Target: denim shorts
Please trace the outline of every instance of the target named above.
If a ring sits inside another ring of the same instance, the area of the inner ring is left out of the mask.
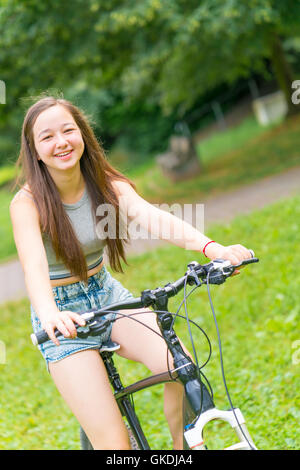
[[[107,305],[129,299],[133,297],[131,293],[118,281],[111,276],[104,266],[99,272],[88,278],[88,284],[81,281],[64,286],[58,286],[53,288],[54,299],[59,310],[61,311],[68,310],[78,313],[96,308],[101,308]],[[83,339],[78,337],[71,339],[60,336],[59,338],[60,346],[55,345],[51,339],[38,346],[38,347],[46,362],[48,370],[49,362],[56,362],[65,358],[70,355],[86,349],[98,349],[106,342],[110,339],[112,325],[110,324],[106,331],[98,336],[89,336]],[[34,333],[42,329],[40,322],[31,304],[31,320]],[[115,318],[116,312],[101,318]]]

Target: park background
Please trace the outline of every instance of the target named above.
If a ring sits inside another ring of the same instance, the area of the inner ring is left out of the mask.
[[[231,194],[243,213],[235,216],[234,207],[230,206],[206,227],[206,234],[224,244],[242,243],[255,250],[260,262],[211,292],[221,332],[226,377],[233,403],[241,408],[255,443],[261,449],[300,449],[299,369],[300,365],[299,298],[299,185],[293,186],[300,168],[300,109],[297,82],[300,78],[300,5],[298,1],[252,0],[139,0],[38,1],[0,0],[0,81],[0,235],[1,285],[4,297],[18,278],[17,258],[9,215],[9,203],[13,196],[12,183],[16,175],[16,162],[20,146],[20,132],[25,110],[35,97],[46,91],[72,100],[91,117],[96,135],[103,145],[111,162],[135,181],[140,194],[152,203],[203,203],[225,199]],[[58,394],[39,354],[30,341],[29,301],[24,293],[15,291],[15,298],[2,298],[0,340],[0,449],[79,449],[78,424]],[[182,275],[195,254],[172,246],[144,247],[139,254],[131,248],[125,274],[115,276],[137,296],[143,289],[162,285]],[[228,408],[221,374],[216,334],[206,292],[203,287],[191,297],[188,308],[192,319],[205,329],[212,342],[213,356],[204,371],[213,387],[216,406]],[[155,449],[170,449],[171,442],[162,411],[162,387],[137,394],[135,402],[151,444]],[[182,166],[174,166],[171,138],[190,143],[193,150]],[[141,378],[147,373],[143,366],[120,362],[124,383]],[[215,437],[216,426],[212,423],[210,444],[218,447],[230,442],[231,433],[222,428]],[[195,330],[193,339],[197,342],[200,363],[204,363],[208,352],[204,337]],[[190,347],[185,325],[182,320],[178,325],[178,333]],[[271,202],[260,188],[271,187],[277,177]],[[190,158],[197,171],[191,175],[186,169]],[[249,200],[255,199],[257,209],[249,211]],[[174,310],[179,302],[169,303]]]

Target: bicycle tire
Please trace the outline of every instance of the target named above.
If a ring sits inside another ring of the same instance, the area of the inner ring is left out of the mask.
[[[130,444],[132,450],[140,450],[140,448],[136,439],[128,423],[126,422],[125,421],[125,426],[126,426],[129,438]]]
[[[80,440],[81,450],[94,450],[91,443],[88,438],[85,432],[81,426],[80,427]]]
[[[81,426],[80,429],[80,440],[81,450],[94,450],[92,445],[85,432]],[[127,422],[125,422],[125,426],[126,426],[129,438],[130,444],[132,450],[140,450],[139,446],[135,437],[130,427]]]

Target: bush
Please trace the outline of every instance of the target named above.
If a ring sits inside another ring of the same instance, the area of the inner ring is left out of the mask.
[[[14,166],[2,166],[4,167],[0,167],[0,187],[12,183],[16,176],[16,167]]]

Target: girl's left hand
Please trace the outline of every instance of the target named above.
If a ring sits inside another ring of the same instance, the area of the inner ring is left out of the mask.
[[[223,246],[217,243],[210,243],[205,251],[207,257],[211,259],[211,260],[216,259],[220,259],[229,260],[232,265],[236,265],[244,260],[252,258],[252,253],[248,249],[243,246],[239,244],[227,246]],[[241,268],[240,266],[239,270],[235,270],[235,274],[239,274]]]

